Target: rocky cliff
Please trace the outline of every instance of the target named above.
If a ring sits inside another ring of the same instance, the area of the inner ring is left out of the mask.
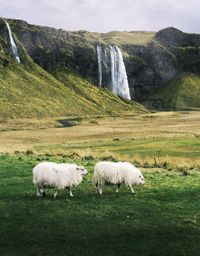
[[[79,75],[93,84],[98,86],[98,70],[96,46],[99,42],[102,46],[117,45],[122,49],[132,98],[149,106],[155,108],[172,108],[161,103],[157,104],[158,99],[154,100],[153,96],[157,90],[161,90],[175,78],[186,73],[192,73],[199,76],[200,72],[200,35],[196,34],[188,34],[172,27],[164,29],[156,33],[152,32],[112,32],[104,34],[100,33],[92,33],[85,31],[80,31],[74,32],[51,28],[31,25],[26,22],[17,20],[8,20],[17,39],[25,49],[30,57],[43,68],[55,76],[59,71],[71,71]],[[3,22],[0,22],[0,32],[5,34],[5,26]]]
[[[80,117],[108,115],[127,115],[146,111],[143,106],[133,101],[126,101],[114,95],[107,89],[100,89],[88,80],[92,80],[92,75],[87,75],[88,79],[84,79],[84,74],[79,72],[77,64],[68,60],[72,57],[67,50],[63,53],[61,48],[56,43],[56,38],[51,39],[48,33],[52,36],[52,31],[46,28],[42,28],[43,30],[36,33],[37,28],[29,26],[26,22],[8,20],[12,31],[12,36],[18,51],[20,59],[19,64],[13,56],[11,40],[8,34],[8,29],[5,25],[4,21],[0,19],[0,123],[9,118],[17,118],[70,117]],[[63,41],[64,46],[68,49],[65,45],[65,41]],[[71,42],[70,47],[72,48],[73,44]],[[70,57],[65,59],[66,55]]]

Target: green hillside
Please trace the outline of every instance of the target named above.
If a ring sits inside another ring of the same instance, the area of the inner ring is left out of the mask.
[[[0,57],[0,113],[1,119],[10,118],[21,117],[25,118],[32,117],[68,116],[84,116],[106,114],[121,114],[127,111],[139,111],[144,110],[142,106],[133,102],[126,102],[117,97],[107,90],[102,90],[69,71],[63,72],[65,71],[60,72],[58,78],[62,74],[63,83],[59,81],[52,75],[43,70],[40,66],[36,65],[29,57],[24,54],[22,61],[26,64],[18,64],[11,57],[1,54]]]
[[[183,73],[169,81],[164,87],[160,88],[150,96],[146,104],[146,105],[152,107],[150,108],[162,109],[185,110],[195,110],[200,109],[200,75],[199,75],[192,73]]]
[[[18,65],[13,63],[9,67],[5,68],[0,67],[1,74],[0,77],[0,108],[1,118],[12,117],[35,117],[58,116],[72,116],[76,115],[79,116],[105,114],[121,114],[125,111],[141,110],[142,108],[138,103],[135,108],[133,103],[130,104],[123,101],[107,90],[101,90],[76,75],[69,73],[65,75],[66,79],[65,84],[69,85],[66,86],[57,80],[51,75],[46,72],[39,67],[35,70],[29,69],[22,64]]]

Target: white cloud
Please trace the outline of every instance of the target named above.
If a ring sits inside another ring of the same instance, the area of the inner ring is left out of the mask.
[[[69,30],[74,30],[85,29],[91,31],[97,31],[104,32],[114,30],[150,30],[156,31],[168,26],[174,26],[184,31],[200,33],[200,21],[198,12],[200,8],[200,0],[114,0],[44,0],[20,0],[10,1],[0,0],[0,16],[5,17],[22,19],[34,24],[46,25]]]

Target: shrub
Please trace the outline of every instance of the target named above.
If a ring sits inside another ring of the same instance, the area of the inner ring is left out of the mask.
[[[27,156],[32,155],[34,154],[32,150],[28,150],[28,148],[25,153],[25,155],[29,155]]]
[[[98,124],[98,121],[94,120],[90,120],[89,123],[94,124]]]
[[[91,161],[89,160],[94,160],[95,158],[91,155],[87,156],[82,157],[82,160]]]

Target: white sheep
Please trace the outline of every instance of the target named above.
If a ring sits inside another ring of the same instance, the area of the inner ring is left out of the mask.
[[[145,184],[143,175],[142,175],[140,170],[130,163],[126,162],[116,162],[102,161],[104,162],[100,162],[95,165],[94,172],[93,181],[96,187],[97,191],[97,193],[102,194],[102,185],[107,184],[117,184],[117,189],[116,191],[117,193],[121,184],[124,184],[130,187],[130,188],[133,194],[134,192],[132,185],[141,185]]]
[[[75,164],[59,164],[52,162],[42,162],[38,164],[33,168],[33,182],[35,185],[37,189],[37,196],[45,196],[44,188],[45,186],[52,187],[56,188],[57,190],[54,194],[54,198],[56,198],[58,192],[63,189],[68,188],[70,193],[70,196],[73,197],[73,195],[71,189],[72,187],[77,185],[82,181],[83,177],[83,176],[88,174],[87,170],[83,167],[82,166],[78,166]]]

